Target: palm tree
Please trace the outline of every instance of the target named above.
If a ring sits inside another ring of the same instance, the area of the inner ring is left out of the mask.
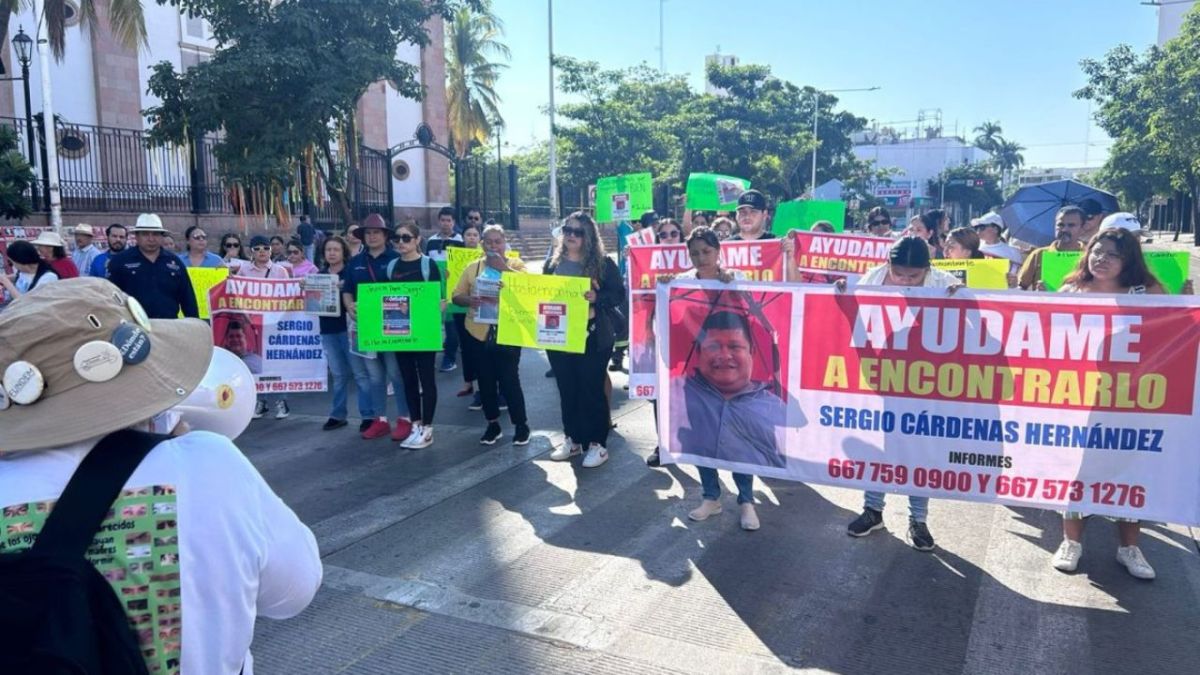
[[[1021,154],[1025,147],[1016,142],[1001,139],[998,144],[995,153],[994,160],[997,166],[1001,171],[1006,172],[1018,169],[1024,164],[1024,156]]]
[[[1001,126],[999,122],[987,121],[974,129],[978,134],[973,142],[975,146],[990,153],[995,154],[1000,143],[1003,142]]]
[[[499,74],[508,65],[488,60],[496,56],[507,60],[512,57],[509,48],[499,40],[503,35],[503,23],[492,13],[490,2],[483,2],[478,12],[462,6],[455,12],[447,28],[447,46],[446,53],[448,114],[451,139],[457,155],[464,156],[473,142],[484,143],[489,136],[494,122],[504,123],[497,106],[501,101],[494,88]]]
[[[132,49],[148,44],[142,0],[108,0],[108,15],[111,33],[122,44]],[[44,0],[43,4],[51,49],[56,59],[61,60],[65,53],[67,6],[66,0]],[[8,27],[12,14],[26,8],[33,8],[33,0],[0,0],[0,40],[8,35]],[[97,0],[79,0],[80,23],[94,33],[99,27]]]

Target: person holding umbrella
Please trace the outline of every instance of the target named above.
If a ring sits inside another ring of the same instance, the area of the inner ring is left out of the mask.
[[[1032,251],[1022,266],[1018,275],[1018,285],[1023,290],[1032,290],[1041,278],[1042,266],[1042,257],[1046,251],[1081,251],[1083,247],[1080,236],[1087,218],[1084,210],[1077,206],[1065,206],[1060,208],[1055,218],[1056,239],[1049,245]]]

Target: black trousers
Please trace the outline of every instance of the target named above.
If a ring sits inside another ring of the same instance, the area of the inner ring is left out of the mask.
[[[525,401],[519,375],[519,366],[522,349],[518,347],[493,344],[477,340],[468,332],[463,342],[464,355],[471,354],[474,359],[479,385],[479,391],[485,417],[488,422],[498,421],[500,415],[499,404],[499,395],[503,395],[507,403],[511,422],[515,425],[523,425],[528,423]]]
[[[478,361],[475,351],[467,347],[470,338],[465,326],[465,314],[458,313],[452,314],[455,330],[458,335],[461,348],[461,366],[464,383],[472,383],[478,379]]]
[[[605,392],[605,383],[608,377],[607,368],[613,349],[613,335],[601,335],[605,330],[602,324],[597,331],[594,321],[589,327],[589,333],[584,354],[548,351],[547,355],[555,374],[555,381],[559,391],[562,420],[565,434],[585,448],[591,443],[606,444],[611,425],[609,400]]]
[[[405,395],[410,417],[414,422],[419,421],[426,425],[432,425],[437,401],[437,391],[435,377],[435,352],[395,352],[403,382]]]

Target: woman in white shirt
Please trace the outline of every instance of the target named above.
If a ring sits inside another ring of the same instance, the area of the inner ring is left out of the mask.
[[[15,241],[7,247],[7,256],[17,271],[15,279],[9,279],[7,275],[0,274],[0,284],[14,299],[42,285],[59,280],[58,276],[53,270],[39,255],[35,247],[27,241]]]

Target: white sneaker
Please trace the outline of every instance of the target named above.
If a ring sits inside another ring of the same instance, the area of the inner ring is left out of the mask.
[[[1156,577],[1155,571],[1146,560],[1137,545],[1131,546],[1119,547],[1116,558],[1118,562],[1125,566],[1130,575],[1138,579],[1151,580]]]
[[[1052,558],[1052,566],[1059,571],[1068,572],[1074,572],[1077,568],[1078,564],[1083,552],[1081,543],[1064,538],[1062,542]]]
[[[722,506],[720,502],[715,500],[704,499],[699,506],[688,513],[689,520],[698,521],[705,521],[710,517],[722,513]]]
[[[582,463],[583,468],[595,468],[600,466],[608,460],[609,455],[605,447],[596,443],[592,443],[589,447]]]
[[[254,411],[253,419],[261,419],[265,414],[267,410],[267,405],[265,401],[259,398],[256,402],[255,413]]]
[[[740,525],[743,530],[750,531],[755,531],[759,529],[760,523],[753,503],[744,503],[740,505]]]
[[[401,443],[401,447],[412,450],[421,449],[428,447],[433,443],[433,430],[431,426],[416,424],[409,436]]]
[[[562,445],[554,449],[549,456],[551,460],[558,461],[565,461],[577,455],[582,454],[582,450],[581,446],[573,441],[570,437],[566,437]]]
[[[289,406],[285,400],[279,399],[276,403],[276,410],[275,419],[280,420],[285,419],[289,416],[290,412]]]

